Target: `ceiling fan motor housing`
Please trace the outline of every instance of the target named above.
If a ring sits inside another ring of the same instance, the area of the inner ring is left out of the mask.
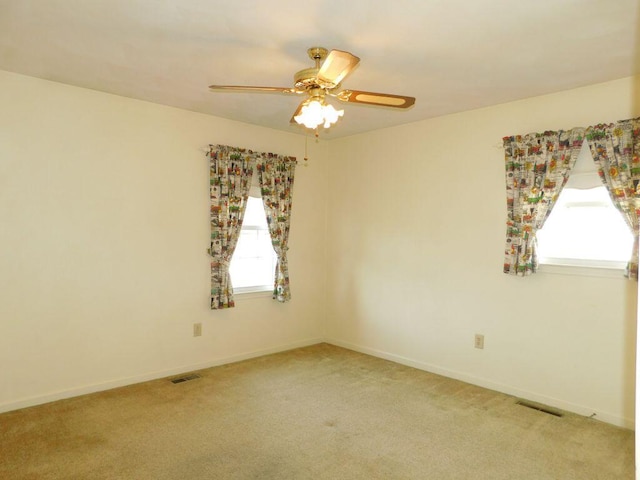
[[[313,88],[332,89],[338,86],[336,83],[329,82],[318,79],[318,73],[321,67],[321,63],[325,60],[328,54],[328,49],[321,47],[312,47],[307,50],[308,56],[315,61],[315,67],[301,70],[294,75],[294,80],[295,88],[305,91]]]
[[[308,68],[300,71],[295,74],[294,77],[295,88],[299,90],[306,91],[312,88],[332,89],[336,87],[336,84],[329,82],[325,82],[317,78],[319,69],[317,68]]]

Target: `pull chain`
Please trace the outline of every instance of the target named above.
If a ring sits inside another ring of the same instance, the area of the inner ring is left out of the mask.
[[[305,134],[305,148],[304,163],[305,168],[308,164],[308,138]]]

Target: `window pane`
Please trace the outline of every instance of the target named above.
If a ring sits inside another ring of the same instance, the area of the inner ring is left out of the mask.
[[[273,249],[267,225],[262,199],[250,197],[247,204],[241,232],[230,266],[233,288],[257,287],[273,288],[275,269],[277,258]]]
[[[565,188],[561,194],[544,227],[537,233],[540,262],[545,263],[547,258],[561,258],[628,262],[634,240],[620,212],[614,207],[604,186],[595,188],[583,190]]]
[[[244,216],[243,221],[243,226],[258,226],[262,227],[267,228],[267,224],[265,212],[262,200],[261,198],[248,197],[247,205]]]

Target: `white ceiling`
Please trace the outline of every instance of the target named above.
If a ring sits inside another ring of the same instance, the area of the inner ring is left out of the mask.
[[[0,0],[0,69],[301,134],[301,128],[288,123],[301,97],[272,94],[209,92],[208,84],[226,84],[291,87],[295,71],[313,66],[305,51],[313,45],[348,51],[362,58],[360,65],[344,83],[344,88],[416,96],[416,105],[407,111],[342,103],[346,115],[323,136],[333,138],[629,76],[640,72],[640,0],[318,0],[312,1],[262,0]]]

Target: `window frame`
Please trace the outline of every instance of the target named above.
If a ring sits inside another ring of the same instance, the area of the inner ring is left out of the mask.
[[[556,275],[583,276],[609,278],[614,278],[627,280],[626,275],[626,265],[622,268],[607,267],[588,265],[571,265],[559,263],[540,263],[537,270],[537,273]]]
[[[277,256],[270,243],[274,257],[274,263],[271,275],[271,284],[255,285],[238,287],[233,286],[234,297],[237,295],[241,298],[269,297],[273,294],[275,279],[275,268],[277,261]],[[254,176],[252,180],[252,187],[247,201],[254,199],[259,200],[262,204],[264,210],[264,202],[260,193],[259,187],[257,187],[257,180],[254,171]],[[248,226],[244,220],[240,232],[240,236],[245,231],[261,231],[266,232],[270,242],[270,234],[268,226],[264,227],[252,224]],[[238,243],[230,262],[230,268],[237,251]],[[233,284],[233,277],[230,272],[232,284]],[[265,212],[265,222],[266,220],[266,210]]]
[[[565,257],[542,256],[538,253],[538,271],[548,273],[564,273],[572,275],[580,274],[589,276],[624,277],[628,261]],[[570,200],[563,206],[565,208],[602,207],[609,209],[614,212],[618,213],[610,200],[608,204],[604,201],[592,200],[587,200],[583,202]],[[602,185],[598,185],[598,187],[607,188]],[[540,245],[539,236],[537,240]],[[557,203],[554,208],[558,207]]]
[[[592,276],[614,278],[625,278],[628,261],[556,257],[543,257],[538,254],[538,272],[550,274]],[[584,190],[602,187],[608,190],[599,177],[596,165],[586,142],[584,142],[582,148],[568,182],[563,189],[560,195],[567,189]],[[602,207],[617,210],[610,198],[608,200],[578,201],[567,201],[566,208]],[[554,208],[558,207],[557,203]]]

